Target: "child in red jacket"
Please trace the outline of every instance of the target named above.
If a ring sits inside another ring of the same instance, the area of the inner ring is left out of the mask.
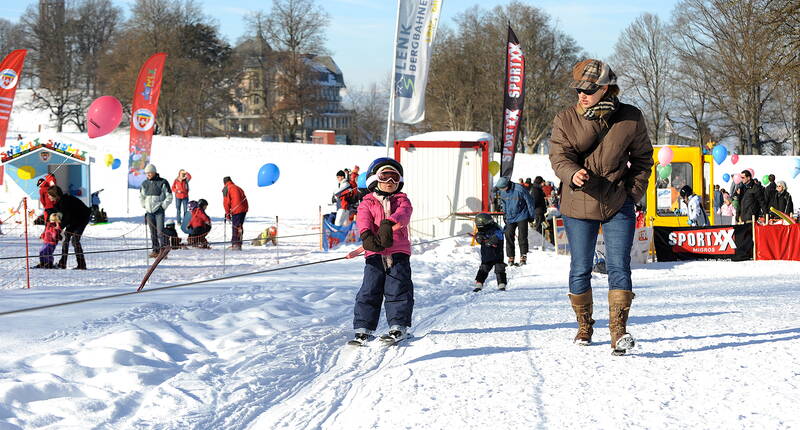
[[[54,268],[54,260],[53,255],[56,245],[61,238],[61,218],[59,213],[52,213],[49,218],[49,222],[46,224],[45,229],[40,238],[44,241],[39,253],[40,263],[33,267],[35,268]]]

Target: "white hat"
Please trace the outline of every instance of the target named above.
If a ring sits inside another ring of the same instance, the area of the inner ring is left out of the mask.
[[[147,173],[157,173],[156,167],[152,164],[149,164],[145,167],[144,172]]]

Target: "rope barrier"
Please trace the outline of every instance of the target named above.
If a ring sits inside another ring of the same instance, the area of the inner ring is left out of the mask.
[[[70,305],[104,300],[149,292],[159,291],[200,284],[226,280],[292,269],[319,264],[323,264],[341,260],[348,258],[346,256],[313,262],[303,263],[290,266],[236,274],[203,280],[189,282],[152,288],[139,291],[134,291],[71,301],[14,310],[10,311],[0,312],[0,316],[10,315]],[[413,244],[410,246],[417,246],[445,240],[468,235],[469,234],[459,234],[451,236]]]
[[[147,247],[135,248],[121,248],[109,250],[91,251],[84,251],[80,253],[76,253],[72,252],[65,255],[89,254],[116,253],[151,250],[152,246]],[[319,233],[310,233],[294,235],[280,236],[276,236],[275,239],[283,239],[310,236],[318,236],[322,234],[321,232]],[[38,254],[33,256],[16,256],[0,257],[0,261],[6,260],[32,258],[39,258]],[[230,243],[230,241],[221,241],[217,242],[208,242],[208,245],[217,245]],[[260,239],[260,235],[252,239],[242,239],[243,242],[250,242],[257,239]],[[53,256],[64,255],[64,254],[58,254],[54,253]]]

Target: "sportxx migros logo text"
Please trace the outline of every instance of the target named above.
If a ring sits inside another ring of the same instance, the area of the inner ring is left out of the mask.
[[[133,117],[133,123],[135,128],[140,131],[147,131],[153,127],[154,121],[154,116],[152,112],[148,109],[144,108],[140,108],[135,111]]]
[[[18,80],[18,76],[16,72],[12,69],[4,69],[0,74],[0,88],[5,89],[10,89],[15,87]]]
[[[713,229],[690,231],[673,231],[668,236],[669,243],[673,248],[673,252],[685,252],[715,254],[735,254],[736,246],[734,239],[734,228],[723,228],[721,229]]]

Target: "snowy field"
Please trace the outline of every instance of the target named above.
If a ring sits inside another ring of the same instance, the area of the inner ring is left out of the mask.
[[[800,261],[654,263],[633,268],[635,298],[628,327],[639,343],[627,357],[610,356],[605,275],[595,275],[595,344],[584,348],[571,344],[577,326],[566,295],[569,258],[538,249],[529,255],[529,266],[509,269],[509,291],[496,291],[493,274],[484,292],[471,293],[480,252],[463,237],[415,247],[412,263],[416,302],[411,339],[397,347],[344,347],[351,334],[353,300],[362,278],[363,258],[304,265],[342,257],[353,245],[327,253],[319,251],[318,214],[331,198],[335,171],[357,163],[364,168],[386,149],[262,143],[252,139],[187,139],[155,137],[152,159],[170,182],[180,167],[193,172],[192,198],[207,197],[214,225],[209,241],[224,241],[221,214],[221,177],[230,173],[253,201],[244,234],[249,239],[279,218],[279,248],[246,246],[242,252],[232,252],[217,244],[210,250],[174,250],[159,267],[145,289],[151,292],[0,317],[0,429],[531,429],[594,428],[779,429],[800,428],[800,419],[794,409],[800,401]],[[135,291],[148,264],[145,250],[87,255],[88,271],[56,270],[33,271],[33,289],[22,289],[24,277],[21,260],[0,260],[0,312]],[[106,152],[124,160],[128,135],[120,132],[86,144],[100,163],[92,166],[93,188],[105,187],[103,205],[113,222],[87,228],[84,244],[86,251],[147,246],[138,205],[126,203],[124,169],[113,170],[101,165]],[[545,157],[518,156],[515,173],[554,179]],[[0,240],[0,258],[21,255],[24,245],[17,226],[6,224]],[[255,187],[257,168],[268,161],[281,167],[281,179],[270,188]],[[280,268],[272,272],[155,291],[161,287]],[[22,112],[14,130],[37,119]],[[16,203],[7,190],[0,202]]]

